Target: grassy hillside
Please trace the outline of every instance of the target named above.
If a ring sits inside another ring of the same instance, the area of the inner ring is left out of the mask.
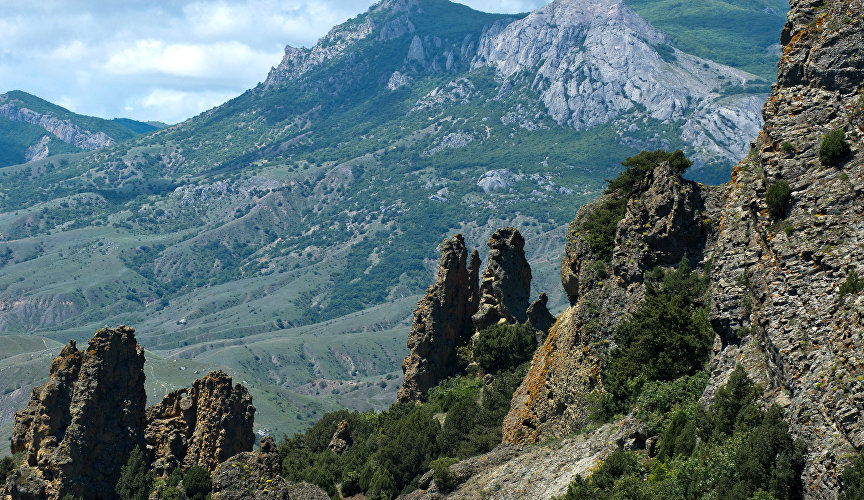
[[[789,6],[786,0],[625,0],[627,4],[655,26],[668,33],[677,47],[686,52],[750,72],[771,81],[776,78],[777,62],[780,54],[779,39]]]

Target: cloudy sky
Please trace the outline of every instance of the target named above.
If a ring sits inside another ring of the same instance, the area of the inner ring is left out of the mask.
[[[271,67],[280,61],[285,44],[309,47],[332,27],[366,10],[375,0],[35,0],[1,0],[0,5],[0,93],[15,89],[26,91],[80,113],[108,118],[120,117],[176,123],[224,102],[261,82]],[[459,0],[473,8],[489,12],[524,12],[541,6],[550,0]]]

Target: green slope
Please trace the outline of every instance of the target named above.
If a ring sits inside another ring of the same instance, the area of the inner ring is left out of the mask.
[[[786,0],[625,0],[627,4],[652,24],[668,33],[676,46],[685,52],[750,72],[771,81],[775,81],[778,59],[780,54],[779,39],[789,6]]]

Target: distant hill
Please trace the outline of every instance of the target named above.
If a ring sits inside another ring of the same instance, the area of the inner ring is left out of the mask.
[[[57,105],[22,91],[15,90],[0,95],[0,166],[7,166],[41,159],[59,154],[101,149],[140,134],[150,132],[161,127],[124,118],[109,120],[77,114]]]

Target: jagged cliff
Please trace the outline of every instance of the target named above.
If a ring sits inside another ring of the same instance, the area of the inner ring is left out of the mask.
[[[195,464],[212,471],[228,458],[251,450],[255,440],[252,428],[255,409],[247,389],[220,371],[211,373],[188,387],[171,393],[160,403],[145,410],[146,394],[144,387],[144,350],[136,341],[133,328],[126,326],[100,329],[81,352],[72,340],[52,362],[49,382],[33,389],[29,404],[16,415],[10,451],[23,454],[23,463],[8,480],[2,494],[14,500],[59,499],[69,495],[86,500],[116,498],[115,487],[133,449],[139,446],[150,459],[152,468],[162,476],[177,467],[187,469]]]
[[[168,394],[161,403],[147,408],[147,424],[145,435],[148,449],[153,458],[153,469],[160,475],[166,475],[179,466],[185,469],[197,465],[213,471],[217,465],[237,454],[251,450],[255,440],[253,425],[255,409],[247,389],[240,384],[232,385],[232,379],[222,371],[215,371],[201,379],[194,381],[190,388],[181,389]]]
[[[864,445],[861,416],[864,411],[864,346],[861,339],[864,299],[854,294],[842,300],[838,290],[852,271],[862,272],[864,225],[864,157],[862,153],[864,92],[864,5],[859,1],[794,1],[782,36],[783,54],[779,64],[778,81],[764,108],[765,125],[750,154],[736,166],[726,192],[712,274],[712,320],[722,344],[712,362],[712,376],[704,399],[709,400],[736,362],[743,363],[751,377],[765,383],[765,399],[782,404],[793,431],[808,444],[808,461],[803,476],[809,498],[832,498],[836,495],[838,473],[848,462],[850,454]],[[833,161],[820,161],[819,149],[827,132],[842,129],[851,151]],[[789,206],[782,215],[773,214],[766,203],[766,189],[782,179],[791,187]]]
[[[471,316],[476,309],[477,297],[470,295],[477,285],[470,285],[470,278],[477,279],[476,271],[469,272],[467,265],[468,254],[461,233],[442,242],[437,282],[431,285],[415,310],[413,323],[408,338],[408,347],[411,351],[402,364],[404,380],[396,399],[402,402],[422,399],[426,391],[448,377],[458,373],[457,347],[469,341],[472,334]]]
[[[13,498],[60,498],[68,494],[85,498],[113,498],[115,485],[132,449],[144,443],[145,408],[146,398],[143,373],[144,351],[137,343],[132,328],[121,326],[115,329],[99,329],[84,351],[78,351],[74,342],[70,342],[52,363],[50,381],[34,389],[28,406],[17,414],[12,443],[12,453],[25,452],[25,463],[7,483],[6,492]]]

